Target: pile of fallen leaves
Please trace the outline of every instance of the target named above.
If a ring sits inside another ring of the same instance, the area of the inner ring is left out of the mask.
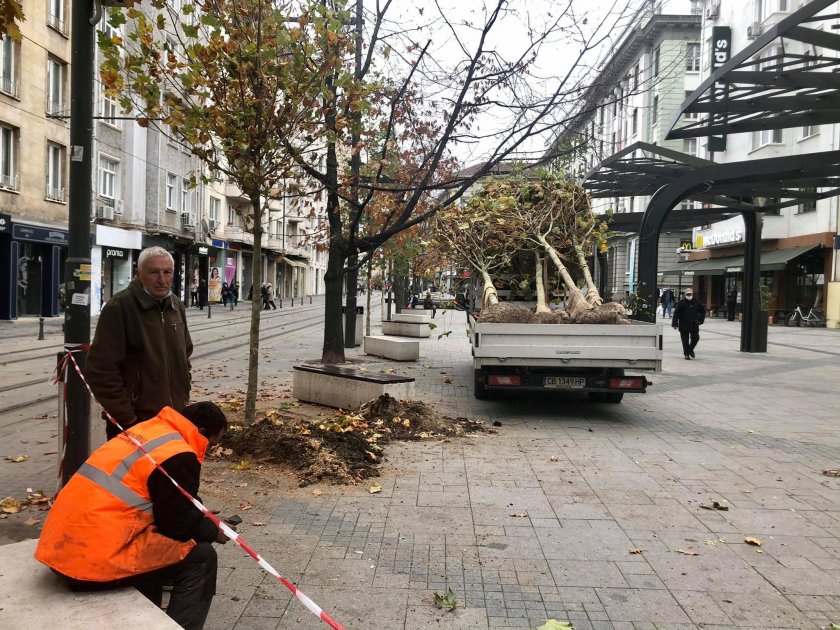
[[[10,496],[0,500],[0,519],[5,519],[14,514],[18,514],[30,509],[44,511],[49,509],[49,505],[50,497],[42,490],[34,491],[29,487],[26,499],[20,500]],[[31,526],[38,524],[40,519],[33,516],[26,520],[23,524]]]
[[[424,403],[417,401],[399,401],[386,394],[351,413],[339,413],[325,419],[284,417],[276,410],[269,411],[262,419],[249,427],[231,426],[223,442],[213,454],[237,459],[232,468],[249,468],[252,461],[262,461],[289,467],[297,476],[301,486],[323,481],[345,484],[358,482],[378,475],[383,458],[383,445],[393,440],[420,440],[464,436],[467,432],[488,431],[482,421],[443,416]]]

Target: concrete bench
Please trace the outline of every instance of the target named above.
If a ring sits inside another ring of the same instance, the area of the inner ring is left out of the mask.
[[[418,338],[429,338],[431,331],[428,322],[424,323],[401,322],[395,321],[382,321],[381,327],[383,335],[400,336]]]
[[[366,336],[364,339],[364,350],[366,354],[382,357],[398,361],[416,361],[419,357],[419,341],[383,336]]]
[[[357,368],[330,366],[301,365],[293,367],[293,396],[299,400],[345,409],[353,409],[386,393],[398,399],[411,399],[414,395],[415,378],[410,377],[385,374],[360,372]]]
[[[431,311],[425,311],[415,312],[409,313],[404,312],[391,314],[390,322],[407,323],[427,324],[431,322]]]
[[[35,628],[59,628],[63,630],[111,630],[115,628],[153,628],[157,630],[177,630],[181,627],[173,621],[160,609],[133,588],[81,593],[71,591],[63,580],[33,557],[38,540],[29,540],[0,547],[0,628],[14,629]]]

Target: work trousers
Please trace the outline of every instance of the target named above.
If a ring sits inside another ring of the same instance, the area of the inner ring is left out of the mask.
[[[106,582],[92,582],[66,578],[72,590],[81,591],[91,591],[133,586],[157,606],[161,606],[164,586],[173,585],[166,614],[186,630],[202,630],[216,589],[217,569],[218,562],[216,552],[211,544],[206,542],[199,542],[183,560],[175,564],[150,572]]]
[[[695,328],[690,330],[680,330],[680,334],[683,348],[684,355],[689,355],[691,350],[693,351],[699,340],[699,329]]]

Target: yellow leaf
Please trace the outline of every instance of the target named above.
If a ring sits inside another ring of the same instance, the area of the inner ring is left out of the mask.
[[[231,470],[247,470],[251,468],[251,462],[247,460],[241,460],[237,463],[233,463],[231,466]]]
[[[636,547],[638,548],[631,548],[629,551],[630,554],[639,555],[637,554],[642,554],[644,550],[641,548]]]
[[[28,459],[28,455],[24,454],[14,457],[8,457],[7,459],[14,463],[20,463],[25,461]]]
[[[21,503],[17,500],[12,497],[7,497],[0,502],[0,508],[4,513],[13,514],[21,512]]]
[[[381,492],[382,488],[381,485],[377,484],[372,484],[369,488],[369,493],[373,494]]]
[[[312,492],[313,495],[317,497],[322,495],[325,493],[321,490],[316,488]]]
[[[689,556],[698,556],[701,555],[697,552],[689,550],[677,549],[678,553]]]
[[[762,545],[762,541],[758,538],[749,536],[745,537],[744,541],[748,544],[754,545],[759,547]]]

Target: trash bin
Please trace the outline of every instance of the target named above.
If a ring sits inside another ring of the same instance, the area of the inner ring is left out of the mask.
[[[364,334],[364,306],[356,306],[355,334],[354,345],[358,346],[362,345]],[[342,305],[343,325],[346,330],[346,305]]]

